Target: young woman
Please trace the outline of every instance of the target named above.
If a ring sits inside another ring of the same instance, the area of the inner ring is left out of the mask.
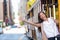
[[[59,33],[56,25],[56,23],[58,23],[57,21],[52,18],[47,18],[47,17],[44,12],[41,12],[38,14],[38,17],[39,17],[39,23],[38,24],[36,24],[34,22],[28,22],[27,20],[22,19],[25,22],[38,27],[41,27],[42,29],[44,31],[42,32],[42,36],[47,37],[48,39],[45,40],[55,40],[55,36],[57,36]],[[43,32],[44,32],[44,33]],[[44,34],[45,33],[45,34]],[[44,35],[45,35],[45,36]]]

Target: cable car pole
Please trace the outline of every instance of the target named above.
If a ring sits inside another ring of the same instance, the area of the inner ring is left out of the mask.
[[[56,18],[55,7],[55,0],[52,0],[53,8],[53,16],[55,20]]]
[[[58,0],[58,8],[59,20],[59,32],[60,30],[60,0]]]
[[[46,10],[47,14],[47,18],[48,16],[48,4],[47,0],[46,0],[46,4],[47,12]]]

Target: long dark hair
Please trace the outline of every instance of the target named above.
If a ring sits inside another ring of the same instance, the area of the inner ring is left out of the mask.
[[[43,23],[41,22],[45,21],[40,18],[40,13],[42,13],[47,17],[46,13],[45,13],[41,11],[41,12],[38,13],[38,23]]]

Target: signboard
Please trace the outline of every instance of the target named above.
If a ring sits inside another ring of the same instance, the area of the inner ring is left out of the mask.
[[[27,10],[29,10],[36,1],[37,0],[29,0],[27,3]]]

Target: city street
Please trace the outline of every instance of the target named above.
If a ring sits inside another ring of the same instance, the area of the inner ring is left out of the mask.
[[[0,40],[60,40],[60,0],[0,0]]]

